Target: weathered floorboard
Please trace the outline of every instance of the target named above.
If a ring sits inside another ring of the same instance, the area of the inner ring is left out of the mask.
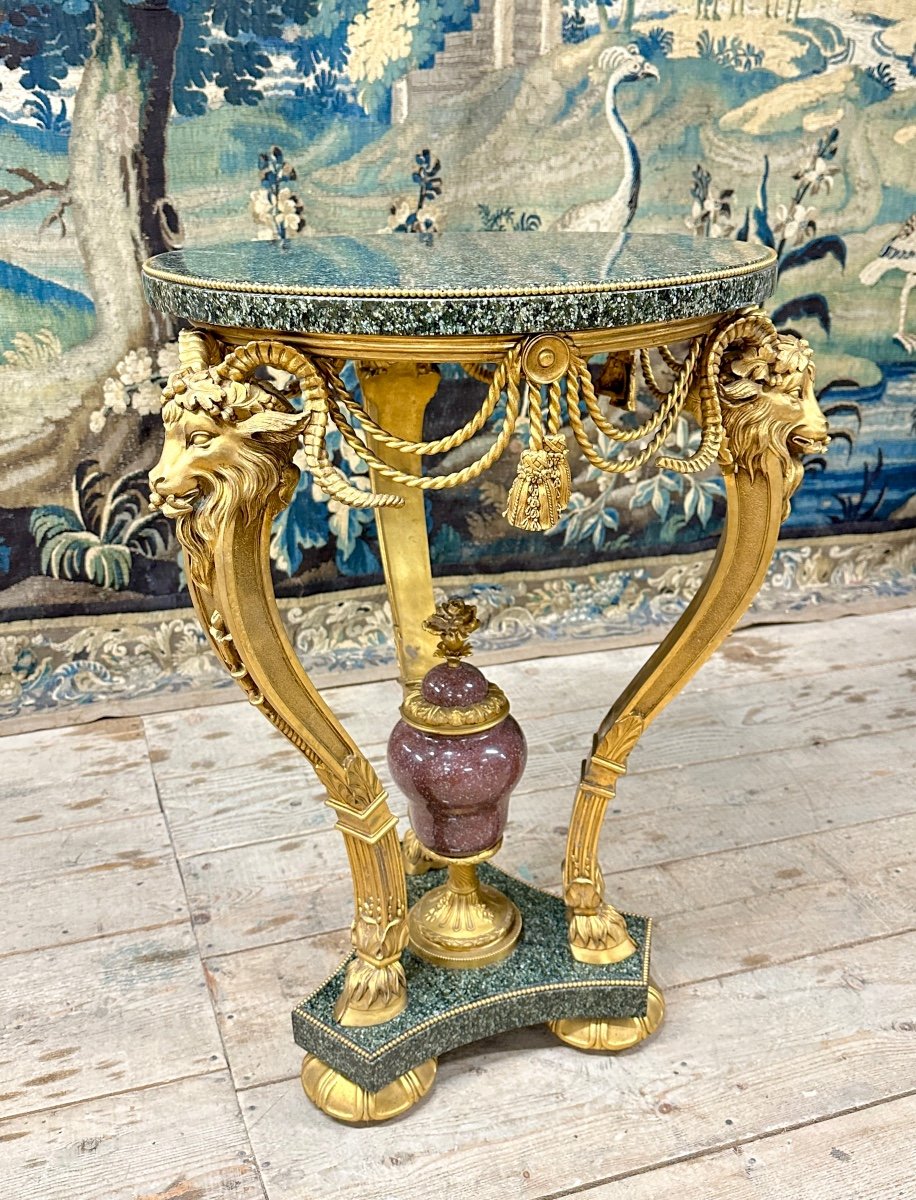
[[[225,1062],[193,934],[183,925],[115,936],[0,958],[0,1011],[5,1015],[0,1030],[0,1118],[221,1069]]]
[[[340,930],[209,959],[206,964],[211,994],[220,1025],[223,1042],[236,1087],[243,1088],[296,1076],[301,1068],[302,1054],[292,1039],[290,1014],[294,1006],[333,972],[349,949],[349,930]]]
[[[300,936],[306,931],[336,930],[353,919],[353,903],[350,876],[338,833],[238,847],[183,860],[182,870],[203,957]]]
[[[619,782],[615,804],[604,821],[602,859],[613,890],[616,875],[633,867],[680,859],[916,811],[916,794],[911,783],[916,774],[916,731],[871,735],[867,740],[822,742],[764,753],[630,774]],[[512,797],[509,831],[500,858],[513,870],[546,886],[559,877],[558,840],[565,834],[571,803],[569,794],[554,789]]]
[[[723,1151],[649,1171],[577,1193],[584,1200],[657,1200],[661,1197],[681,1197],[699,1200],[840,1200],[911,1200],[916,1172],[916,1147],[912,1136],[916,1123],[916,1095],[906,1097],[731,1147]]]
[[[142,725],[138,718],[99,721],[91,726],[79,726],[14,735],[0,739],[4,768],[0,808],[0,834],[3,838],[89,824],[120,817],[157,813],[159,806]]]
[[[265,1196],[231,1084],[224,1070],[211,1075],[109,1096],[0,1122],[0,1197],[4,1200],[141,1200],[263,1200]]]
[[[65,827],[57,830],[0,841],[0,912],[4,913],[0,932],[0,954],[24,951],[187,920],[187,904],[162,814],[141,817],[116,819],[101,825]]]

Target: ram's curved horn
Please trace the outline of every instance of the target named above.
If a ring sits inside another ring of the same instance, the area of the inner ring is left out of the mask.
[[[271,366],[293,375],[298,379],[306,408],[312,413],[303,437],[303,449],[308,469],[315,483],[330,497],[350,507],[363,509],[404,506],[403,498],[395,495],[361,491],[352,485],[341,471],[333,465],[328,454],[325,439],[328,416],[328,395],[325,381],[309,358],[284,343],[266,340],[254,340],[232,351],[216,368],[217,375],[240,382],[247,382],[259,366]],[[288,412],[296,411],[280,393],[272,392],[269,396],[278,410]]]
[[[248,379],[258,366],[271,366],[299,376],[317,373],[309,358],[285,343],[266,339],[256,339],[234,349],[219,364],[218,373],[226,377],[242,381]]]
[[[704,350],[699,386],[699,400],[701,424],[701,444],[691,459],[695,469],[705,468],[713,462],[722,448],[724,433],[721,403],[721,361],[729,346],[747,340],[761,346],[774,343],[777,336],[775,327],[763,311],[749,311],[727,322]]]
[[[209,334],[199,330],[182,329],[178,336],[179,370],[204,371],[219,362],[222,356],[219,342]]]
[[[306,356],[283,343],[264,339],[252,341],[231,351],[216,368],[218,374],[226,378],[242,382],[249,381],[258,367],[269,366],[286,372],[296,377],[305,396],[314,388],[322,386],[322,381],[315,367]],[[276,407],[288,411],[294,411],[293,407],[280,393],[270,393]]]

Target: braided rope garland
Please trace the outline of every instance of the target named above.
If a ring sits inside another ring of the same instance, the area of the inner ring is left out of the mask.
[[[485,381],[490,385],[484,402],[474,415],[464,426],[443,438],[424,442],[406,440],[389,433],[380,426],[370,417],[365,408],[353,399],[340,377],[339,372],[331,362],[319,362],[329,394],[339,409],[345,409],[359,421],[360,428],[373,442],[415,456],[427,456],[445,453],[467,442],[481,430],[492,415],[500,399],[502,387],[493,387],[495,372],[490,372]]]
[[[396,445],[402,452],[419,457],[426,453],[441,453],[444,449],[426,450],[422,448],[442,444],[447,449],[466,441],[485,423],[480,417],[487,408],[491,414],[504,390],[506,395],[506,412],[498,435],[488,450],[468,466],[444,475],[422,475],[401,471],[384,462],[359,435],[347,418],[351,405],[345,404],[334,386],[329,393],[331,419],[351,449],[373,470],[397,483],[426,490],[441,490],[459,486],[476,478],[488,469],[503,453],[517,425],[521,408],[521,346],[514,346],[506,355],[495,370],[484,405],[472,421],[456,433],[461,439],[454,443],[455,435],[432,443],[410,442],[396,438],[365,417],[366,421],[378,431],[378,440],[388,445]],[[361,425],[364,420],[364,410],[355,404]],[[471,433],[465,432],[472,426],[477,426]]]
[[[659,405],[640,425],[617,426],[604,412],[585,358],[570,339],[554,334],[569,356],[561,376],[543,384],[526,377],[523,361],[527,339],[515,343],[495,366],[470,365],[466,374],[487,385],[486,397],[470,419],[449,435],[425,441],[400,438],[378,424],[342,382],[340,360],[311,358],[283,343],[257,339],[234,350],[213,370],[227,380],[250,381],[257,366],[273,366],[292,375],[304,401],[301,441],[305,464],[316,485],[330,497],[353,508],[374,508],[403,505],[403,497],[357,488],[331,460],[326,438],[332,424],[352,451],[376,474],[403,486],[434,492],[460,486],[479,477],[503,455],[524,414],[528,420],[528,447],[523,451],[504,515],[519,528],[545,530],[554,526],[569,499],[571,487],[566,440],[562,432],[564,400],[570,429],[587,462],[602,472],[620,475],[639,470],[654,458],[660,468],[691,475],[708,468],[724,450],[721,403],[717,379],[723,355],[730,344],[743,339],[764,343],[772,340],[772,326],[763,313],[751,309],[710,337],[693,339],[682,361],[665,345],[658,352],[674,381],[667,390],[660,384],[647,349],[632,352],[628,387],[632,387],[637,364],[648,391]],[[422,458],[446,453],[468,443],[488,425],[504,395],[505,413],[487,450],[461,469],[441,474],[422,474]],[[660,453],[689,399],[701,425],[700,446],[684,459]],[[586,422],[619,447],[644,442],[637,451],[606,456],[598,450]],[[376,448],[390,448],[418,460],[416,473],[399,469],[384,461]],[[291,413],[292,387],[275,395]]]

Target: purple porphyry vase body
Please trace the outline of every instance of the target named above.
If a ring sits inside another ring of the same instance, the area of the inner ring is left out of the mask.
[[[499,841],[505,827],[510,794],[523,773],[527,755],[525,737],[515,719],[510,716],[484,731],[461,734],[433,733],[418,729],[402,718],[389,737],[388,762],[394,780],[408,798],[411,824],[420,842],[430,850],[447,857],[467,857],[491,848]],[[468,663],[437,665],[426,675],[420,688],[425,699],[444,707],[466,708],[486,697],[488,684],[482,673]]]

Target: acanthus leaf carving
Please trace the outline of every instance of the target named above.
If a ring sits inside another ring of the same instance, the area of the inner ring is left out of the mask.
[[[611,728],[599,741],[593,754],[593,760],[597,758],[610,763],[624,767],[630,753],[644,731],[645,721],[644,715],[636,711],[631,711],[624,714],[614,722]],[[587,770],[586,778],[591,774]]]
[[[377,774],[368,759],[361,754],[349,754],[343,762],[344,778],[324,769],[320,774],[321,779],[326,788],[331,799],[357,812],[367,809],[384,791]]]

